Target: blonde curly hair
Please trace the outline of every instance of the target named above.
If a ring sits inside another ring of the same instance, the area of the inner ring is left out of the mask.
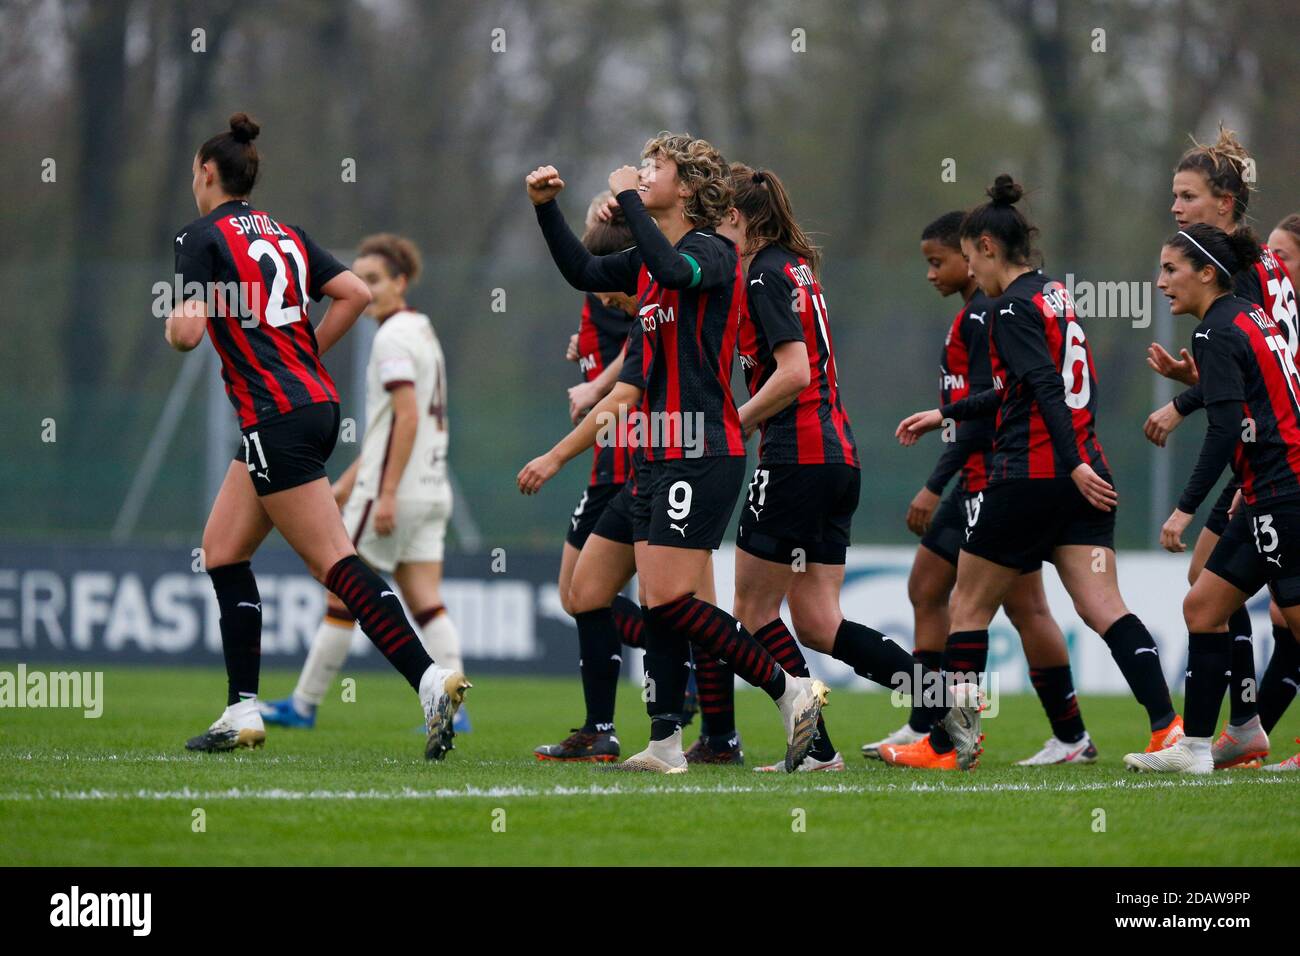
[[[1219,197],[1230,195],[1234,198],[1233,221],[1238,222],[1244,219],[1253,185],[1253,159],[1238,139],[1236,133],[1220,124],[1218,138],[1214,144],[1202,144],[1192,139],[1193,146],[1184,153],[1174,172],[1193,170],[1201,172],[1205,177],[1214,196]]]
[[[716,227],[733,202],[733,186],[727,162],[716,148],[706,141],[689,135],[662,131],[646,143],[642,153],[643,159],[658,155],[676,163],[678,179],[691,191],[684,203],[684,213],[689,220],[698,226]]]

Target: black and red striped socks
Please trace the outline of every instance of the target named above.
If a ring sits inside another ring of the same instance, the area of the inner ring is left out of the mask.
[[[219,624],[228,682],[227,706],[234,705],[244,698],[257,696],[259,683],[261,626],[262,620],[260,595],[250,562],[246,561],[207,569],[214,588],[220,612]]]
[[[1051,667],[1029,669],[1030,679],[1051,725],[1055,737],[1065,743],[1072,744],[1081,740],[1085,733],[1085,727],[1078,704],[1073,682],[1070,664]]]
[[[617,594],[610,608],[615,628],[622,643],[630,647],[641,648],[645,647],[645,626],[642,608],[624,596]]]
[[[945,753],[955,746],[941,721],[950,708],[947,691],[957,679],[974,683],[986,669],[989,639],[988,630],[984,629],[968,631],[954,631],[949,634],[941,660],[942,679],[945,690],[943,702],[937,706],[926,707],[931,720],[930,744],[937,753]]]
[[[733,671],[753,686],[760,687],[775,701],[785,692],[785,674],[777,663],[735,618],[713,605],[697,599],[692,592],[667,603],[648,610],[648,623],[652,623],[651,634],[658,630],[680,635],[730,665]]]
[[[781,618],[777,618],[755,632],[754,637],[778,663],[784,671],[798,677],[811,677],[806,660],[798,643]],[[819,715],[816,735],[809,753],[815,760],[826,761],[832,760],[836,752],[825,726],[824,719]]]
[[[415,690],[419,691],[421,677],[433,662],[406,617],[399,599],[382,578],[354,553],[338,562],[326,574],[325,586],[337,596],[355,617],[366,635],[385,657],[407,680]]]
[[[709,740],[731,738],[735,733],[734,692],[734,676],[732,670],[701,646],[693,649],[694,666],[701,721],[701,733]]]

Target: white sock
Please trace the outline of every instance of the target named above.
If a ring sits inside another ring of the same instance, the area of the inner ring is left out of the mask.
[[[459,633],[447,610],[443,609],[421,627],[421,640],[430,657],[442,668],[463,672]]]
[[[353,633],[353,626],[342,626],[326,616],[322,621],[311,645],[296,688],[293,694],[294,706],[304,716],[309,715],[322,701],[340,670],[349,650]]]
[[[1212,740],[1208,737],[1193,737],[1185,736],[1182,740],[1183,745],[1188,749],[1194,752],[1209,752],[1212,747]]]
[[[675,763],[683,752],[682,743],[682,732],[679,727],[669,738],[657,741],[650,741],[647,749],[654,755],[665,761]]]

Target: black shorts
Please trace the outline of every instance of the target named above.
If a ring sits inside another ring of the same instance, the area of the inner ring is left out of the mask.
[[[634,542],[633,526],[634,522],[633,516],[634,480],[615,486],[620,490],[607,502],[590,533],[598,536],[630,547]]]
[[[594,531],[599,519],[612,500],[617,497],[623,487],[622,483],[609,483],[598,485],[590,485],[584,491],[569,520],[569,527],[565,539],[567,543],[580,550],[585,543],[588,536]]]
[[[1229,509],[1240,484],[1234,480],[1230,480],[1224,488],[1215,503],[1203,527],[1215,535],[1222,536],[1229,522]]]
[[[242,429],[242,444],[234,459],[245,463],[257,494],[261,496],[293,488],[326,476],[325,465],[335,446],[340,428],[340,405],[330,402],[321,402],[298,408]]]
[[[1073,545],[1101,547],[1113,550],[1116,511],[1104,512],[1092,506],[1083,498],[1071,478],[1013,479],[993,483],[974,497],[970,510],[971,518],[962,549],[1000,565],[1028,572],[1044,561],[1051,561],[1054,548]]]
[[[861,470],[848,464],[760,464],[754,472],[743,502],[736,547],[764,560],[788,564],[801,556],[808,563],[843,565],[850,540],[851,521],[860,499]]]
[[[959,484],[941,501],[933,517],[930,527],[922,537],[920,544],[954,566],[958,563],[959,553],[965,543],[967,530],[978,516],[984,502],[979,493],[970,493],[963,484]],[[1025,573],[1033,573],[1041,570],[1042,560],[1035,560],[1021,569]]]
[[[712,550],[718,547],[730,522],[745,474],[746,462],[744,456],[672,459],[665,461],[647,461],[637,467],[637,492],[632,499],[635,540],[646,540],[653,545]]]
[[[1280,608],[1300,605],[1300,500],[1290,499],[1241,508],[1231,519],[1206,562],[1205,568],[1248,595],[1254,595],[1266,584]]]

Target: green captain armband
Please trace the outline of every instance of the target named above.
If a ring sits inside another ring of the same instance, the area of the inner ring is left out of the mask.
[[[682,257],[690,264],[692,271],[692,278],[688,288],[693,288],[700,284],[702,277],[702,272],[698,262],[690,254],[682,253]]]

